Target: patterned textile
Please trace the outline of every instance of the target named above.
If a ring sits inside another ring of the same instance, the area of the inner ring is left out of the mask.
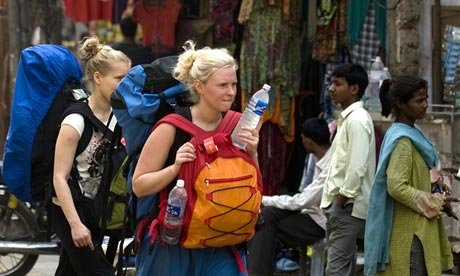
[[[359,64],[368,70],[370,68],[372,61],[378,53],[380,44],[376,28],[375,19],[375,11],[373,5],[369,5],[369,7],[360,35],[359,42],[351,46],[351,51],[350,55],[353,63]]]
[[[338,62],[339,54],[339,50],[346,42],[346,28],[345,30],[346,22],[346,7],[347,1],[343,0],[339,4],[335,3],[336,7],[331,10],[335,13],[331,18],[330,14],[323,18],[319,17],[317,26],[316,27],[316,32],[313,53],[313,58],[323,63],[334,63]],[[325,8],[318,5],[318,11],[322,10]]]
[[[248,98],[265,83],[272,85],[269,108],[265,114],[263,120],[268,120],[261,129],[259,145],[259,164],[262,171],[264,182],[264,194],[269,195],[281,185],[286,172],[286,164],[285,160],[287,151],[286,141],[290,142],[294,140],[295,128],[295,97],[299,92],[300,81],[301,25],[298,20],[305,9],[296,8],[308,4],[304,0],[278,0],[264,1],[242,0],[238,21],[245,24],[240,56],[240,66],[241,104],[244,109]]]
[[[259,166],[261,170],[263,179],[263,195],[274,195],[282,184],[286,174],[287,168],[285,160],[287,155],[288,146],[280,130],[280,128],[272,123],[268,122],[262,125],[260,132],[259,139],[258,157],[259,155]]]
[[[244,107],[247,99],[264,83],[268,83],[272,85],[270,104],[268,113],[265,119],[269,119],[280,127],[287,139],[292,141],[294,133],[293,121],[293,97],[298,94],[299,90],[300,70],[300,63],[301,29],[290,24],[286,24],[286,19],[283,11],[279,8],[265,5],[261,0],[254,3],[249,19],[246,23],[241,49],[240,60],[240,80],[242,91],[241,103]]]
[[[211,14],[211,19],[215,21],[216,25],[214,31],[214,42],[220,44],[226,43],[233,42],[234,33],[235,29],[235,24],[234,13],[236,8],[238,4],[238,1],[230,0],[211,0],[211,9],[210,16]]]
[[[323,100],[324,118],[327,122],[331,122],[334,118],[333,110],[336,109],[336,106],[332,101],[330,94],[329,88],[331,84],[331,75],[336,66],[337,65],[331,64],[327,64],[326,67],[326,73],[324,77],[324,82],[323,97],[322,95]]]

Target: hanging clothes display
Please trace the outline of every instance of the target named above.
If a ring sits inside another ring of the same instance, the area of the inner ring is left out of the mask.
[[[148,1],[145,0],[136,2],[133,12],[133,18],[142,27],[143,41],[143,45],[147,47],[151,47],[156,56],[158,57],[171,54],[176,52],[175,33],[176,35],[176,24],[181,8],[181,4],[177,0],[155,1]]]
[[[279,126],[288,141],[292,141],[294,128],[292,120],[293,103],[292,99],[299,91],[301,30],[300,25],[293,25],[291,17],[298,18],[294,11],[301,12],[302,1],[268,1],[274,2],[273,6],[263,1],[242,0],[239,20],[248,18],[241,24],[245,24],[245,30],[241,47],[240,62],[240,82],[242,90],[241,105],[245,106],[248,97],[266,82],[275,85],[270,100],[270,107],[264,119],[269,119],[275,124]],[[252,6],[249,6],[248,2],[252,2]]]
[[[210,13],[211,19],[215,22],[214,31],[214,43],[221,45],[229,44],[234,42],[235,22],[234,16],[235,10],[238,5],[238,1],[230,0],[211,0],[211,6]]]
[[[345,45],[346,45],[346,15],[347,1],[343,0],[339,2],[330,0],[326,0],[324,1],[320,1],[317,10],[317,24],[313,49],[313,58],[323,63],[339,63],[339,49]]]
[[[351,45],[359,43],[359,41],[362,37],[361,35],[362,33],[363,25],[365,21],[369,15],[369,10],[370,8],[374,10],[375,19],[374,19],[377,35],[380,42],[380,47],[386,50],[386,12],[387,0],[348,0],[348,11],[347,30],[349,41]]]
[[[368,70],[370,68],[372,61],[378,53],[380,48],[381,43],[378,34],[376,24],[376,13],[372,3],[368,9],[362,25],[360,33],[359,38],[356,44],[351,45],[351,53],[350,53],[353,63],[359,64]]]
[[[64,5],[65,9],[64,16],[72,19],[77,22],[81,22],[86,23],[90,21],[101,20],[112,21],[113,4],[113,0],[63,0]]]
[[[264,193],[269,194],[277,189],[281,184],[284,178],[286,170],[286,164],[287,142],[293,142],[295,135],[295,124],[294,120],[295,104],[295,97],[299,91],[300,76],[301,18],[305,13],[305,1],[297,0],[280,0],[262,1],[242,0],[238,21],[245,25],[240,54],[240,85],[242,89],[241,98],[242,108],[246,105],[247,99],[260,87],[265,83],[272,85],[269,108],[265,113],[263,120],[267,121],[261,129],[259,147],[259,164],[263,172],[264,182]]]

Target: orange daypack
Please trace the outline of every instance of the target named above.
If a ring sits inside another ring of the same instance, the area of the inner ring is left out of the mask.
[[[240,244],[250,239],[254,235],[261,205],[262,193],[262,178],[259,168],[248,154],[232,144],[230,135],[242,114],[232,111],[228,111],[217,129],[211,132],[206,132],[179,114],[169,114],[156,124],[168,123],[190,134],[192,138],[190,142],[194,145],[197,157],[195,161],[182,164],[179,175],[179,179],[184,179],[188,197],[180,242],[181,246],[188,248],[220,247]],[[157,220],[161,228],[166,210],[168,193],[166,189],[160,192],[160,210]]]

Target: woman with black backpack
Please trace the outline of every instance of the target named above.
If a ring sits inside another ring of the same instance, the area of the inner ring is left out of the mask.
[[[52,199],[50,217],[53,229],[61,240],[63,245],[58,268],[55,275],[114,275],[113,267],[105,258],[99,239],[98,215],[95,211],[94,200],[99,191],[104,167],[106,148],[110,141],[106,136],[104,131],[92,126],[89,141],[82,152],[78,154],[77,150],[85,135],[85,124],[91,123],[78,112],[66,115],[62,122],[56,145],[53,180],[55,195]],[[100,44],[97,37],[89,37],[84,42],[78,53],[85,70],[84,79],[86,88],[91,92],[87,102],[91,111],[98,120],[104,124],[106,130],[114,128],[116,121],[111,114],[110,96],[118,83],[127,73],[131,66],[131,61],[126,55],[105,45]]]

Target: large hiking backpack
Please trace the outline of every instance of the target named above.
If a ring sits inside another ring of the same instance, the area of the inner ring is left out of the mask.
[[[86,104],[81,102],[88,96],[81,88],[80,81],[82,75],[79,63],[71,52],[63,46],[55,45],[39,45],[26,48],[21,53],[17,74],[11,111],[11,119],[4,150],[3,174],[7,187],[15,196],[24,201],[42,201],[49,197],[52,189],[52,173],[55,144],[59,129],[61,118],[65,110],[73,103],[77,105],[76,110],[89,120],[93,121],[94,117],[90,118],[92,114]],[[77,149],[77,153],[83,151],[91,136],[86,134],[82,139]],[[90,133],[86,129],[92,127],[90,123],[85,125],[85,133]]]
[[[221,123],[215,131],[209,132],[203,130],[179,114],[170,114],[159,121],[156,126],[163,123],[169,123],[191,135],[191,142],[195,148],[197,157],[193,162],[183,163],[178,178],[184,179],[188,198],[184,216],[184,221],[180,243],[185,248],[219,247],[236,245],[249,240],[254,234],[261,204],[263,184],[260,171],[251,156],[233,145],[230,136],[239,119],[241,114],[229,110]],[[152,228],[162,226],[167,204],[168,189],[166,188],[160,192],[160,210],[157,219],[149,226]],[[155,233],[151,238],[154,242],[156,230],[149,229],[150,234]]]
[[[119,125],[121,126],[123,139],[125,140],[127,153],[130,159],[130,166],[128,176],[128,187],[129,193],[132,189],[132,177],[138,158],[143,146],[156,122],[161,118],[170,113],[174,112],[172,105],[176,104],[176,99],[186,90],[185,87],[172,77],[172,71],[177,62],[177,56],[168,56],[160,58],[149,64],[138,65],[130,69],[128,73],[120,82],[111,97],[111,104]],[[137,220],[150,213],[155,204],[156,196],[148,196],[137,199],[131,192],[130,197],[131,215]]]

